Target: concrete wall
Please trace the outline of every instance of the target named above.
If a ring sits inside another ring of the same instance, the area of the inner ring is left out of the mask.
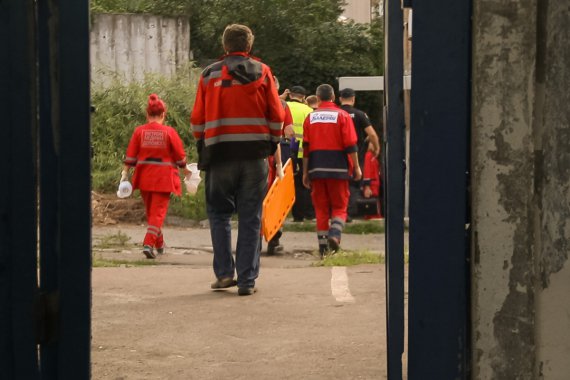
[[[570,243],[570,61],[569,39],[570,6],[567,0],[535,0],[514,2],[505,0],[474,0],[473,31],[473,101],[472,138],[473,242],[473,282],[472,305],[473,327],[473,379],[567,379],[570,375],[570,266],[568,262]]]
[[[91,58],[91,79],[94,86],[105,86],[115,77],[129,81],[141,81],[146,73],[158,73],[166,75],[172,75],[176,69],[189,61],[190,51],[190,29],[188,20],[181,18],[171,18],[149,15],[121,14],[93,14],[90,36]]]
[[[359,23],[369,23],[371,20],[371,0],[347,0],[344,9],[343,16],[347,17],[347,18]]]

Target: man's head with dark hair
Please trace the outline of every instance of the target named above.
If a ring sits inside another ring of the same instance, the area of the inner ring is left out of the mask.
[[[231,24],[226,27],[223,34],[222,38],[222,42],[224,50],[228,53],[239,52],[249,52],[253,46],[254,38],[253,34],[250,28],[244,25],[236,24]]]
[[[298,85],[294,85],[296,86],[291,87],[289,94],[289,98],[296,99],[302,101],[304,100],[306,93],[306,91],[304,87]]]
[[[327,84],[322,84],[317,87],[316,92],[316,96],[322,101],[334,101],[335,97],[334,92],[334,90],[332,86]]]
[[[344,88],[346,89],[342,89],[339,93],[339,96],[341,105],[349,105],[353,106],[355,103],[355,95],[356,95],[355,91],[351,88]]]

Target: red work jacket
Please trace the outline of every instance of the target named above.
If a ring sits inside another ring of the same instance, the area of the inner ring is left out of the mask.
[[[164,192],[172,192],[181,196],[181,185],[178,167],[185,167],[186,161],[183,144],[178,134],[172,127],[162,125],[156,122],[152,122],[136,128],[129,143],[124,164],[135,167],[132,183],[134,189],[139,189],[143,191]]]
[[[281,130],[284,119],[284,110],[277,92],[272,74],[268,66],[251,57],[247,53],[230,53],[219,61],[206,68],[201,75],[191,118],[193,134],[197,142],[200,165],[205,169],[210,162],[220,161],[265,158],[274,152],[281,137]]]
[[[350,179],[350,173],[352,162],[348,157],[349,153],[357,152],[357,138],[352,120],[349,114],[331,102],[321,102],[319,108],[308,115],[303,126],[303,150],[304,156],[309,158],[308,172],[310,179],[324,178],[339,179]]]
[[[373,155],[371,151],[367,151],[365,155],[363,166],[363,177],[362,186],[370,186],[371,191],[373,196],[377,197],[379,194],[380,181],[379,170],[379,163],[378,158]]]

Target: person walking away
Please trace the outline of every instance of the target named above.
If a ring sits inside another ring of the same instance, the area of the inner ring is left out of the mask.
[[[318,98],[315,96],[317,95],[311,95],[306,98],[306,102],[309,107],[314,110],[318,108]]]
[[[149,259],[157,258],[154,249],[159,254],[163,254],[165,245],[162,230],[162,226],[167,213],[171,193],[181,196],[181,185],[178,168],[184,168],[185,175],[187,173],[184,146],[178,134],[172,127],[163,125],[166,114],[166,104],[155,94],[150,94],[146,114],[148,123],[135,128],[127,149],[121,180],[127,180],[130,168],[135,167],[132,179],[133,189],[139,189],[145,206],[147,222],[147,230],[143,243],[143,254]]]
[[[303,173],[303,149],[302,145],[303,133],[303,124],[307,116],[313,109],[305,104],[305,98],[306,90],[301,86],[296,85],[291,88],[288,95],[290,100],[287,102],[293,118],[293,127],[296,139],[299,144],[298,151],[295,162],[295,173],[294,177],[295,187],[295,202],[292,209],[294,221],[301,222],[305,219],[314,219],[314,210],[311,201],[311,197],[310,193],[303,185],[302,177]]]
[[[358,141],[357,140],[359,162],[364,162],[364,157],[367,151],[369,141],[373,147],[372,154],[378,155],[380,151],[379,140],[376,132],[366,113],[354,107],[356,100],[355,91],[351,88],[346,88],[341,90],[339,94],[340,108],[347,112],[353,120]],[[350,195],[348,210],[349,218],[355,217],[358,212],[356,203],[359,196],[361,185],[359,181],[350,181]]]
[[[377,204],[376,202],[377,215],[366,215],[364,219],[374,219],[381,218],[379,193],[380,185],[380,165],[372,143],[368,143],[368,150],[365,155],[363,169],[362,189],[363,197],[367,199],[376,198]]]
[[[238,296],[251,295],[256,291],[255,282],[259,274],[260,253],[259,248],[262,203],[267,190],[268,170],[267,157],[274,154],[281,137],[284,111],[278,96],[273,76],[269,67],[250,55],[254,40],[253,32],[245,25],[233,24],[225,28],[222,38],[223,47],[226,54],[218,61],[207,67],[201,74],[191,118],[192,130],[197,143],[199,168],[206,171],[205,182],[206,204],[214,253],[213,268],[217,280],[211,284],[212,290],[238,286]],[[235,261],[232,255],[230,218],[235,211],[238,216],[238,235]]]
[[[317,88],[316,93],[320,103],[318,109],[312,112],[305,121],[303,143],[304,159],[303,185],[312,190],[311,194],[316,213],[319,250],[322,257],[328,251],[336,252],[340,249],[341,235],[346,221],[348,200],[349,196],[348,183],[352,171],[354,180],[360,180],[362,174],[359,164],[357,153],[357,139],[352,120],[349,114],[337,107],[334,103],[334,91],[331,85],[323,84]]]

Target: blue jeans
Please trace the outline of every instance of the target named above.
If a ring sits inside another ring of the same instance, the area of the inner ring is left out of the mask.
[[[236,270],[238,287],[253,287],[259,272],[260,253],[259,249],[262,205],[267,189],[268,164],[265,159],[220,162],[211,164],[206,174],[205,183],[207,210],[210,224],[211,236],[214,253],[213,267],[216,278],[233,277]],[[231,216],[235,211],[238,216],[238,234],[235,263],[231,249]]]

